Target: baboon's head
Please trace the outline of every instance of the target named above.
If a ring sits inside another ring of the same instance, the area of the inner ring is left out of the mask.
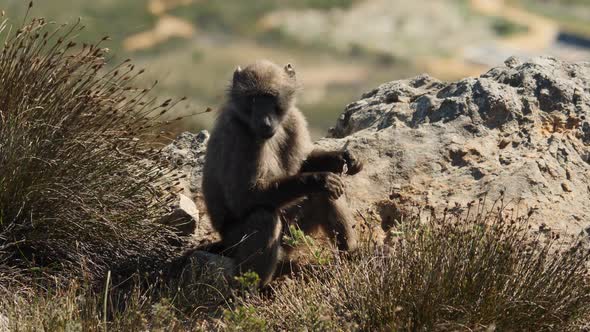
[[[282,68],[269,61],[259,61],[242,69],[238,67],[234,73],[233,79],[230,89],[230,98],[236,106],[235,110],[239,119],[246,124],[257,137],[265,140],[273,137],[280,126],[288,111],[292,107],[297,87],[294,68],[289,64]]]

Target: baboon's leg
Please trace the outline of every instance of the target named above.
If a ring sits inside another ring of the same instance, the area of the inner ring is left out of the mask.
[[[278,264],[280,253],[280,246],[281,224],[278,214],[267,210],[257,210],[252,213],[244,220],[234,225],[228,234],[224,234],[224,245],[230,256],[235,259],[241,273],[251,271],[256,272],[260,278],[260,287],[264,286],[270,282]]]
[[[353,212],[347,205],[343,196],[337,200],[332,200],[326,197],[324,197],[319,200],[324,201],[320,204],[326,204],[328,215],[327,220],[329,221],[323,226],[326,231],[332,238],[336,238],[338,247],[340,250],[353,251],[357,248],[358,244],[357,234],[355,228],[355,221]]]
[[[354,228],[355,222],[352,210],[347,206],[344,198],[342,197],[336,200],[331,199],[325,195],[317,194],[319,195],[311,195],[295,207],[300,210],[296,214],[296,221],[303,231],[307,233],[313,232],[318,228],[322,228],[331,239],[336,239],[336,244],[340,250],[351,251],[357,249],[357,234]]]

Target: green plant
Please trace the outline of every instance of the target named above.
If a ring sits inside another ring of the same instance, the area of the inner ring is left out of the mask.
[[[325,264],[329,263],[331,259],[330,254],[324,247],[317,245],[313,238],[311,236],[307,235],[296,225],[289,225],[289,229],[288,233],[284,234],[282,239],[284,244],[290,247],[295,248],[304,245],[311,255],[315,263],[320,264]]]
[[[156,331],[165,331],[174,330],[179,327],[180,323],[177,317],[173,306],[169,299],[165,298],[152,305],[151,314],[155,323],[152,329]]]
[[[172,300],[168,299],[166,295],[174,295],[174,291],[170,289],[160,289],[156,291],[155,284],[150,285],[150,289],[142,289],[138,285],[128,290],[114,289],[108,295],[108,318],[103,317],[103,294],[94,292],[90,285],[83,285],[75,282],[65,287],[58,286],[52,289],[44,289],[34,286],[23,288],[11,293],[3,293],[0,302],[0,310],[6,319],[7,327],[3,329],[0,320],[0,329],[14,331],[51,331],[60,332],[83,331],[179,331],[196,330],[199,326],[193,321],[187,319],[187,315],[176,308]]]
[[[303,244],[308,243],[313,240],[303,232],[300,228],[295,225],[289,225],[289,232],[283,235],[283,242],[284,244],[293,248],[297,247]]]
[[[257,292],[260,279],[259,275],[255,272],[251,271],[247,271],[238,276],[234,277],[234,278],[237,283],[240,290],[247,292],[247,294],[253,294]]]
[[[259,332],[268,331],[267,324],[263,319],[256,315],[256,309],[251,306],[240,306],[233,309],[228,309],[224,311],[224,319],[228,331],[242,331],[246,332],[250,331],[255,332]]]

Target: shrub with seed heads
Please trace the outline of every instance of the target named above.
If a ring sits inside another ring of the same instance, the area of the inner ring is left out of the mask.
[[[151,95],[152,88],[135,88],[135,80],[141,74],[129,60],[113,67],[107,65],[107,50],[101,46],[108,38],[93,44],[78,45],[74,38],[84,28],[79,23],[59,26],[42,19],[30,19],[17,29],[5,20],[0,23],[0,37],[4,42],[0,47],[0,263],[6,271],[16,268],[35,268],[43,274],[81,275],[83,271],[93,278],[102,278],[108,269],[132,270],[144,264],[155,264],[161,259],[166,259],[170,248],[165,244],[174,235],[155,223],[169,205],[172,195],[162,189],[169,184],[163,180],[171,171],[156,163],[158,149],[152,145],[150,138],[158,129],[160,118],[178,102],[171,100],[161,102]]]

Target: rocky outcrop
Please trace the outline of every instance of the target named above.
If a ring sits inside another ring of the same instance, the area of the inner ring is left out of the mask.
[[[184,194],[187,196],[193,197],[200,192],[202,177],[202,170],[204,163],[206,146],[210,134],[206,131],[202,131],[196,134],[185,132],[179,135],[173,143],[165,147],[162,151],[162,157],[171,164],[171,166],[180,170],[186,177],[181,183]]]
[[[217,240],[217,235],[210,224],[207,216],[199,213],[206,210],[201,194],[202,172],[205,158],[206,146],[209,138],[209,134],[206,130],[195,134],[187,132],[180,134],[174,142],[167,146],[162,151],[162,158],[180,173],[177,190],[181,191],[182,195],[189,198],[196,203],[196,208],[190,210],[197,213],[198,222],[194,230],[194,239],[197,244],[208,243]],[[184,216],[186,211],[178,211],[178,208],[172,207],[172,215],[179,216]],[[162,222],[165,224],[170,219],[167,215]],[[179,219],[180,220],[181,222],[187,219],[183,217]]]
[[[345,179],[349,188],[347,197],[353,207],[362,212],[371,209],[382,219],[385,226],[419,210],[440,212],[447,208],[460,209],[471,202],[486,199],[491,202],[503,193],[505,201],[512,201],[512,207],[524,213],[531,212],[532,221],[575,234],[590,225],[590,63],[567,63],[551,58],[535,58],[525,63],[511,57],[503,66],[495,68],[478,78],[468,78],[454,83],[444,83],[426,75],[385,84],[363,95],[360,100],[348,105],[328,137],[316,142],[317,147],[329,149],[348,148],[366,160],[366,167],[360,174]],[[172,155],[184,165],[190,177],[187,186],[193,193],[198,193],[206,133],[184,134],[173,146],[183,146]]]
[[[365,94],[362,99],[348,106],[331,132],[331,138],[320,141],[319,145],[331,148],[345,145],[363,155],[370,165],[362,176],[350,179],[350,186],[361,190],[351,196],[351,201],[359,206],[381,200],[387,196],[399,210],[398,215],[402,215],[415,205],[438,210],[458,204],[462,206],[486,196],[492,200],[504,192],[507,200],[513,200],[522,211],[533,209],[532,220],[575,233],[590,223],[590,63],[569,64],[550,58],[538,58],[522,63],[514,58],[506,60],[506,66],[495,68],[478,78],[470,78],[452,83],[444,83],[428,76],[420,76],[412,79],[387,83]]]

